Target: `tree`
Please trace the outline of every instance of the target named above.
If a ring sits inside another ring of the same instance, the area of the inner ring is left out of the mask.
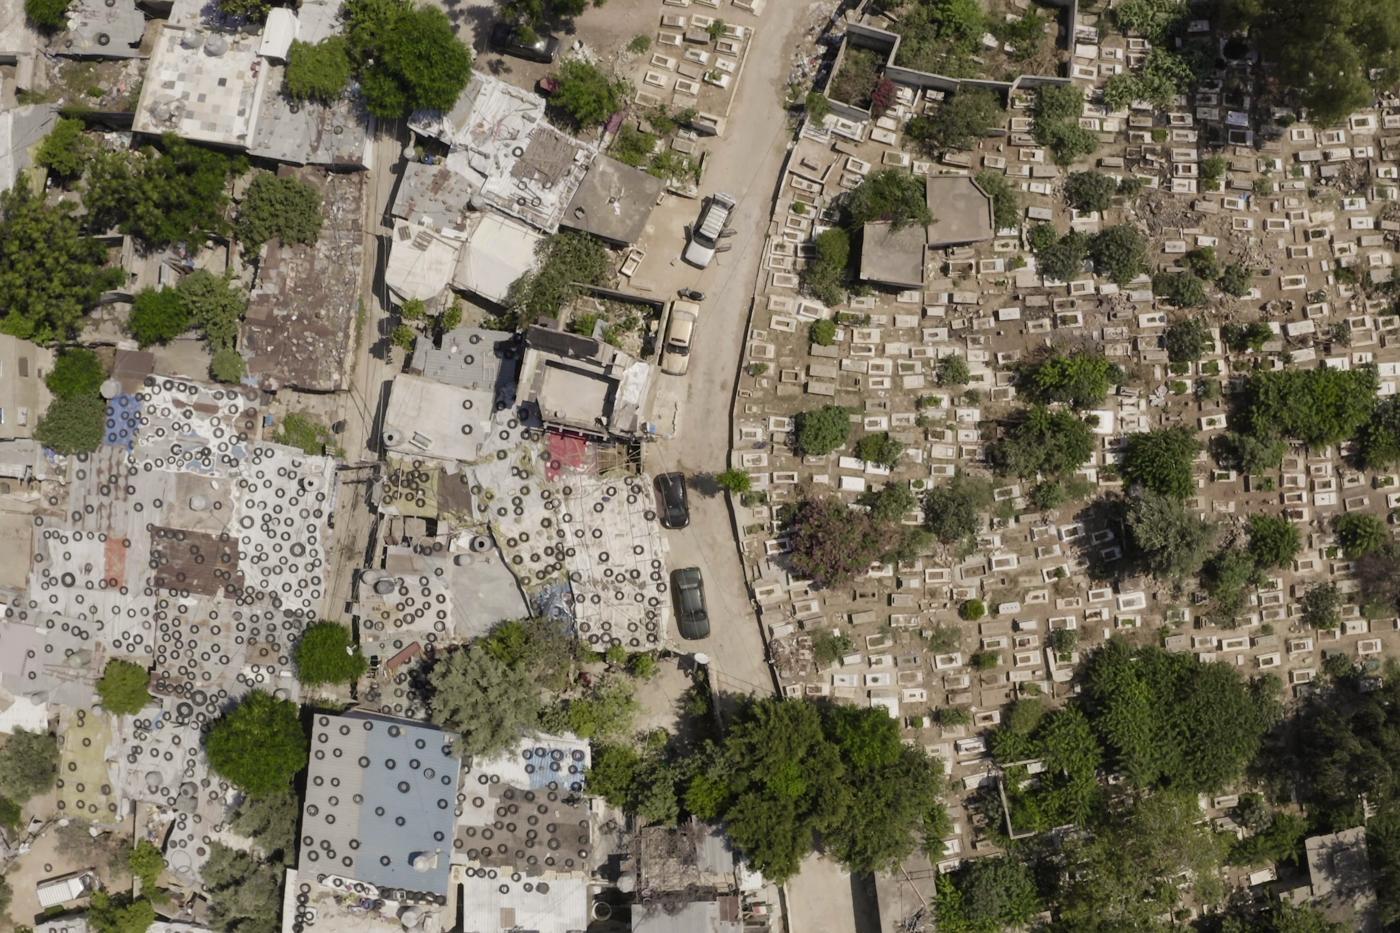
[[[1130,224],[1120,224],[1106,228],[1090,237],[1089,252],[1098,273],[1106,276],[1119,286],[1125,286],[1146,269],[1147,240],[1138,228]]]
[[[1032,228],[1029,239],[1040,272],[1045,278],[1061,281],[1069,281],[1082,272],[1089,253],[1090,240],[1086,235],[1073,230],[1058,238],[1053,228],[1045,223]]]
[[[798,503],[790,521],[790,561],[794,574],[810,579],[817,588],[839,585],[866,571],[886,547],[886,537],[880,525],[869,514],[849,507],[839,499],[831,497],[805,499]]]
[[[749,473],[739,469],[729,469],[715,476],[717,486],[735,495],[741,495],[750,491],[752,481]]]
[[[298,680],[305,685],[336,684],[354,683],[367,670],[367,663],[357,646],[353,644],[349,629],[344,625],[330,621],[315,622],[304,630],[295,650]]]
[[[621,108],[627,89],[625,82],[610,77],[596,65],[581,59],[571,59],[562,64],[558,74],[558,88],[550,98],[551,104],[565,112],[581,127],[602,125]]]
[[[1038,143],[1050,149],[1055,162],[1065,165],[1090,154],[1097,148],[1097,138],[1089,131],[1079,126],[1078,122],[1083,110],[1083,91],[1076,86],[1045,85],[1037,88],[1033,111],[1032,135]]]
[[[1186,510],[1180,500],[1149,491],[1129,498],[1125,516],[1130,541],[1137,550],[1147,571],[1161,578],[1182,578],[1194,575],[1203,564],[1213,536],[1211,526]]]
[[[99,395],[68,398],[55,398],[37,424],[33,436],[45,447],[62,454],[80,454],[94,452],[103,441],[107,410],[106,403]]]
[[[850,260],[850,235],[842,228],[832,227],[817,235],[812,242],[816,254],[802,271],[802,282],[804,291],[828,305],[839,304],[845,300]]]
[[[166,869],[166,861],[160,849],[146,839],[140,839],[127,855],[127,866],[133,876],[141,881],[143,891],[154,888],[160,875]]]
[[[250,253],[256,253],[263,243],[275,239],[285,244],[311,244],[318,238],[322,224],[322,196],[315,187],[299,179],[259,173],[249,186],[239,211],[236,232],[238,239]]]
[[[895,466],[905,450],[905,446],[885,431],[875,434],[869,434],[860,438],[855,447],[855,455],[863,461],[891,468]]]
[[[101,296],[104,291],[117,286],[124,279],[120,270],[105,268],[106,250],[100,243],[82,235],[70,202],[63,201],[51,206],[35,194],[23,178],[7,191],[0,194],[0,332],[43,344],[74,337],[85,313]]]
[[[555,619],[537,618],[507,621],[499,624],[482,640],[483,647],[498,659],[513,669],[523,671],[531,681],[554,693],[563,693],[572,681],[572,669],[577,642],[575,636]]]
[[[284,79],[284,91],[295,100],[310,100],[322,103],[333,103],[344,94],[353,72],[347,40],[337,34],[314,44],[297,40],[292,42],[288,55]]]
[[[96,933],[145,933],[156,920],[155,910],[150,900],[143,898],[133,898],[129,895],[113,896],[100,890],[93,894],[86,916],[88,924]]]
[[[976,184],[991,198],[993,209],[993,222],[996,229],[1000,230],[1018,227],[1021,219],[1021,205],[1018,189],[1011,184],[1003,173],[989,170],[984,170],[975,177]]]
[[[444,656],[435,663],[428,676],[431,689],[429,709],[432,722],[463,734],[463,752],[472,755],[489,755],[505,749],[518,739],[539,717],[539,698],[537,687],[527,672],[504,663],[483,644],[475,642]]]
[[[1040,476],[1053,478],[1070,474],[1092,457],[1095,444],[1092,432],[1088,425],[1070,410],[1051,410],[1038,405],[1027,410],[988,451],[988,459],[999,472],[1030,479]]]
[[[1254,514],[1248,518],[1248,549],[1258,566],[1265,569],[1286,567],[1293,559],[1301,548],[1300,534],[1296,526],[1281,516]]]
[[[16,727],[0,749],[0,791],[11,801],[21,803],[52,788],[58,776],[59,751],[56,738],[46,732],[36,732]]]
[[[221,13],[228,17],[242,19],[251,22],[259,22],[265,19],[271,7],[271,0],[217,0],[217,5]]]
[[[925,497],[924,509],[926,525],[938,540],[946,544],[958,544],[963,547],[968,547],[986,523],[981,513],[991,505],[992,495],[989,483],[959,473],[949,483],[932,488]]]
[[[106,377],[106,370],[96,353],[89,349],[78,347],[69,347],[59,350],[52,369],[45,378],[46,387],[58,398],[67,399],[98,395],[100,388]]]
[[[888,222],[894,230],[912,224],[928,224],[933,218],[927,204],[924,181],[908,172],[895,169],[881,169],[867,175],[856,189],[845,196],[843,206],[849,219],[848,228],[857,229],[870,222]]]
[[[261,690],[253,690],[239,703],[211,725],[205,738],[205,750],[212,769],[251,795],[272,794],[287,789],[296,775],[306,766],[308,758],[306,737],[299,719],[299,707],[291,701],[278,699]]]
[[[177,288],[146,288],[137,293],[127,323],[127,330],[143,348],[155,344],[164,344],[187,331],[191,325],[190,316]]]
[[[279,866],[259,861],[249,854],[215,841],[209,845],[209,856],[201,871],[201,879],[209,901],[209,922],[217,929],[242,933],[276,933],[280,928],[283,872]]]
[[[978,138],[988,135],[1003,125],[1006,115],[996,94],[980,89],[967,89],[956,93],[931,114],[913,117],[906,126],[906,134],[918,142],[931,154],[939,154],[950,149],[968,149],[975,145]]]
[[[830,346],[834,344],[837,331],[836,323],[829,319],[822,319],[812,323],[809,328],[809,338],[812,344],[819,346]]]
[[[503,19],[515,22],[531,34],[544,32],[552,22],[567,22],[584,11],[589,5],[588,0],[504,0],[500,5]],[[603,0],[593,0],[592,6],[599,7],[603,5]]]
[[[971,375],[967,362],[963,357],[955,354],[941,357],[937,362],[935,371],[938,385],[942,387],[953,387],[965,385],[970,381]]]
[[[1073,209],[1083,212],[1101,212],[1108,209],[1117,190],[1118,183],[1112,176],[1094,171],[1072,172],[1066,179],[1064,190],[1065,198]]]
[[[219,276],[200,268],[185,276],[175,287],[192,325],[201,331],[209,348],[215,351],[235,348],[238,329],[247,305],[247,297],[241,288],[237,288],[230,274]]]
[[[938,920],[938,929],[958,933],[997,933],[1004,929],[1026,927],[1041,909],[1035,882],[1026,863],[1012,856],[1000,856],[967,861],[952,873],[939,876],[935,886],[935,910]]]
[[[210,376],[216,381],[224,383],[235,383],[241,381],[246,373],[246,363],[240,354],[232,348],[225,348],[215,351],[211,357],[209,369]]]
[[[1311,446],[1327,446],[1354,435],[1372,416],[1378,382],[1375,367],[1364,366],[1349,370],[1327,368],[1257,371],[1250,376],[1243,393],[1242,422],[1255,436],[1272,434],[1297,439]]]
[[[1188,252],[1184,258],[1185,263],[1190,272],[1203,280],[1209,281],[1217,279],[1221,274],[1220,262],[1214,246],[1207,246],[1194,249]]]
[[[960,606],[958,611],[960,618],[969,621],[977,621],[984,617],[986,613],[986,608],[984,602],[980,599],[975,598],[964,601]]]
[[[1214,602],[1219,623],[1229,628],[1245,604],[1246,597],[1246,587],[1258,585],[1261,576],[1253,558],[1249,552],[1236,548],[1225,548],[1220,551],[1205,564],[1202,575],[1203,585]]]
[[[25,0],[24,7],[26,18],[33,27],[41,32],[50,33],[64,29],[67,24],[67,10],[72,0]]]
[[[1198,318],[1189,318],[1172,324],[1167,330],[1164,336],[1164,344],[1171,362],[1194,362],[1213,347],[1208,326]]]
[[[147,249],[158,249],[181,243],[199,246],[212,236],[227,231],[228,179],[245,171],[247,160],[214,151],[167,133],[160,142],[160,148],[148,147],[140,151],[103,151],[89,166],[84,200],[89,228],[98,233],[114,227],[137,238]]]
[[[86,125],[82,119],[64,117],[58,120],[35,152],[34,161],[61,178],[72,179],[80,177],[84,172],[96,149],[96,142],[85,134]]]
[[[826,405],[819,408],[799,413],[794,418],[796,430],[796,449],[804,456],[824,456],[845,445],[850,435],[850,416],[846,409],[835,405]]]
[[[1200,448],[1194,436],[1187,428],[1175,427],[1129,435],[1119,465],[1119,473],[1130,483],[1138,484],[1155,493],[1180,499],[1188,498],[1194,490],[1193,461]]]
[[[107,662],[96,688],[102,707],[114,715],[135,715],[151,701],[149,690],[150,673],[145,667],[125,660],[113,659]]]
[[[1194,273],[1189,272],[1160,273],[1153,276],[1152,287],[1155,294],[1175,306],[1181,308],[1201,306],[1207,299],[1204,281]],[[1191,322],[1180,322],[1187,325]]]
[[[1227,294],[1236,297],[1242,297],[1248,294],[1252,288],[1253,272],[1246,266],[1240,263],[1229,263],[1223,270],[1217,282],[1218,287]]]
[[[1363,466],[1369,469],[1386,469],[1400,462],[1400,396],[1388,396],[1377,403],[1368,422],[1362,426],[1358,438],[1359,457]]]
[[[289,788],[263,795],[245,795],[236,806],[231,824],[234,831],[255,840],[269,860],[279,857],[283,863],[291,864],[296,856],[296,831],[301,812],[301,802],[294,789]]]
[[[471,76],[472,52],[457,38],[451,20],[439,7],[415,7],[406,0],[348,0],[343,12],[350,55],[356,65],[367,109],[373,116],[391,119],[404,117],[421,110],[444,112],[452,109]]]
[[[1239,470],[1252,475],[1279,469],[1288,446],[1277,437],[1269,434],[1258,436],[1230,432],[1212,438],[1211,449],[1218,462],[1225,468]]]
[[[564,232],[552,235],[541,242],[536,250],[537,266],[535,270],[524,275],[511,285],[506,303],[522,325],[527,325],[542,317],[557,317],[580,293],[579,286],[603,285],[609,277],[610,264],[607,252],[599,240],[585,234]]]
[[[1017,387],[1032,400],[1043,404],[1062,403],[1077,409],[1084,409],[1102,402],[1111,387],[1123,379],[1122,371],[1101,354],[1089,351],[1080,350],[1067,353],[1057,353],[1023,365],[1017,373]]]
[[[1382,550],[1391,540],[1387,527],[1381,520],[1370,514],[1352,512],[1337,516],[1332,523],[1338,542],[1348,560],[1355,560],[1373,552]]]
[[[595,683],[585,696],[565,701],[559,710],[563,713],[562,723],[545,723],[549,731],[561,731],[554,726],[559,725],[583,738],[617,739],[631,732],[632,722],[640,708],[631,683],[621,679],[604,679]]]

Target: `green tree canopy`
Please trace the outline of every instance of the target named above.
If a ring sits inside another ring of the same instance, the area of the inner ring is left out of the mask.
[[[824,456],[845,445],[849,438],[850,430],[850,414],[846,409],[835,405],[826,405],[819,408],[798,413],[795,418],[797,450],[804,456]]]
[[[145,933],[156,920],[155,910],[150,900],[143,897],[134,899],[129,895],[113,896],[100,890],[93,894],[86,916],[89,926],[97,933]]]
[[[1297,527],[1282,516],[1257,513],[1250,516],[1248,522],[1248,549],[1258,566],[1265,569],[1283,568],[1288,566],[1301,548],[1301,537]]]
[[[323,103],[333,103],[344,94],[353,72],[348,43],[344,36],[331,36],[317,43],[293,41],[289,50],[284,80],[284,91],[295,100],[311,100]]]
[[[1359,456],[1362,463],[1367,469],[1386,469],[1400,462],[1400,396],[1390,396],[1378,401],[1368,422],[1361,427],[1358,438]]]
[[[1078,120],[1083,110],[1083,90],[1071,85],[1046,85],[1037,88],[1033,109],[1032,134],[1038,143],[1050,149],[1053,158],[1058,164],[1066,165],[1092,153],[1097,147],[1097,139],[1093,133],[1079,126]]]
[[[142,347],[158,344],[164,344],[189,330],[191,326],[190,314],[177,288],[146,288],[136,294],[126,328]]]
[[[888,540],[884,527],[867,513],[850,507],[836,497],[806,498],[798,503],[789,522],[791,551],[790,562],[793,572],[812,581],[817,588],[839,585],[866,571],[885,549]]]
[[[85,135],[86,125],[82,119],[64,117],[58,120],[35,152],[34,161],[62,178],[73,179],[82,175],[98,146],[93,138]]]
[[[1385,523],[1377,517],[1366,513],[1350,512],[1338,516],[1332,521],[1337,540],[1348,560],[1355,560],[1373,552],[1381,550],[1391,543],[1391,536]]]
[[[301,812],[301,801],[294,789],[288,788],[270,794],[260,795],[245,795],[235,808],[231,824],[234,831],[254,840],[269,859],[280,858],[284,863],[291,864],[296,858],[296,831]]]
[[[33,191],[23,178],[10,189],[0,193],[0,332],[44,344],[75,337],[84,316],[107,289],[116,287],[124,279],[120,270],[105,267],[106,250],[100,243],[84,236],[69,201],[49,205]]]
[[[432,722],[463,734],[463,750],[469,755],[488,755],[507,748],[538,720],[540,707],[538,688],[528,671],[505,663],[483,643],[476,642],[450,652],[436,662],[429,673],[430,694],[429,707]]]
[[[112,659],[107,662],[97,686],[97,691],[102,707],[115,715],[133,715],[145,707],[151,700],[149,689],[150,673],[146,668],[138,664],[120,659]]]
[[[229,275],[219,276],[198,268],[179,281],[176,290],[192,325],[200,330],[209,348],[214,351],[232,349],[236,343],[239,325],[247,306],[247,295]]]
[[[201,871],[201,879],[209,900],[209,922],[217,929],[239,933],[276,933],[280,930],[283,872],[279,866],[258,860],[250,854],[215,841],[210,845],[209,857]]]
[[[1250,376],[1243,393],[1243,424],[1255,436],[1273,434],[1299,440],[1311,446],[1326,446],[1350,437],[1369,421],[1375,405],[1378,381],[1375,367],[1365,366],[1349,370],[1326,368],[1257,371]]]
[[[944,544],[958,544],[965,549],[970,549],[973,539],[986,527],[984,513],[991,505],[992,495],[990,483],[959,473],[946,484],[936,486],[927,493],[924,504],[926,526]]]
[[[266,242],[275,239],[285,244],[309,244],[317,241],[322,225],[322,196],[314,186],[296,178],[259,173],[249,186],[239,211],[236,229],[237,237],[247,250],[254,253]]]
[[[831,227],[817,235],[813,241],[815,255],[802,271],[802,284],[807,293],[828,305],[835,305],[845,301],[846,287],[850,277],[850,235],[841,227]]]
[[[1129,539],[1144,567],[1150,573],[1164,579],[1179,579],[1194,575],[1203,564],[1213,537],[1213,529],[1209,524],[1187,510],[1181,500],[1149,491],[1129,498],[1125,513]]]
[[[104,436],[107,407],[105,402],[99,395],[54,399],[35,427],[34,436],[43,446],[62,454],[80,454],[95,451],[101,443]]]
[[[1188,498],[1194,490],[1193,461],[1200,448],[1192,432],[1182,426],[1129,435],[1119,466],[1120,475],[1130,483],[1138,484],[1155,493],[1180,499]]]
[[[166,861],[160,848],[145,839],[140,839],[127,855],[127,865],[133,876],[141,880],[144,891],[154,888],[159,877],[166,867]]]
[[[365,671],[368,664],[357,646],[352,643],[351,634],[347,626],[331,621],[320,621],[312,624],[304,630],[295,650],[298,681],[307,685],[354,683]]]
[[[1064,192],[1067,202],[1076,210],[1086,212],[1103,212],[1111,205],[1118,188],[1118,181],[1110,175],[1094,171],[1072,172],[1065,181]]]
[[[446,112],[452,108],[471,76],[472,52],[457,38],[449,17],[438,7],[415,7],[407,0],[349,0],[343,9],[351,58],[357,65],[366,106],[373,116],[393,119],[407,116],[419,110]]]
[[[579,285],[605,285],[610,275],[610,263],[607,251],[597,239],[582,233],[563,232],[547,237],[536,249],[537,267],[511,284],[506,303],[522,325],[527,325],[542,317],[556,317],[580,294]]]
[[[1052,410],[1038,405],[1027,410],[1008,429],[1005,435],[988,449],[988,458],[998,471],[1029,479],[1039,476],[1054,478],[1070,474],[1092,457],[1095,444],[1091,428],[1071,410]]]
[[[52,788],[58,776],[59,752],[56,737],[46,732],[34,732],[17,727],[0,747],[0,792],[14,802],[21,803]]]
[[[297,704],[276,698],[264,691],[254,690],[210,726],[205,739],[205,748],[211,769],[253,795],[272,794],[288,789],[295,776],[308,764],[307,740],[301,723]]]
[[[1129,224],[1121,224],[1104,228],[1090,238],[1089,253],[1094,262],[1097,273],[1106,276],[1119,286],[1125,286],[1146,269],[1147,239],[1136,226]]]
[[[106,377],[106,370],[97,354],[90,349],[79,347],[67,347],[58,352],[53,367],[45,378],[45,384],[56,397],[67,399],[98,395],[100,388]]]
[[[27,21],[37,30],[47,33],[57,32],[67,26],[67,13],[71,0],[24,0],[24,8]]]
[[[918,142],[930,153],[939,154],[947,150],[972,148],[980,138],[1000,128],[1005,120],[1005,112],[997,95],[989,91],[978,89],[960,90],[929,115],[914,116],[906,127],[906,134]]]
[[[871,222],[888,222],[895,228],[913,224],[928,224],[933,218],[927,204],[924,180],[906,171],[894,169],[881,169],[868,174],[854,190],[845,197],[843,207],[849,218],[848,228],[857,229]]]
[[[855,445],[855,455],[866,462],[893,468],[905,450],[905,445],[897,440],[888,431],[862,436]]]
[[[1103,401],[1109,390],[1123,378],[1122,371],[1101,354],[1081,350],[1065,353],[1058,353],[1024,364],[1018,371],[1017,384],[1020,391],[1033,400],[1042,404],[1063,403],[1078,409],[1088,408]]]
[[[935,907],[939,930],[951,933],[999,933],[1004,930],[1028,926],[1041,907],[1035,881],[1027,864],[1012,855],[969,860],[953,872],[939,877],[935,887]]]
[[[581,127],[589,127],[603,124],[622,107],[627,88],[625,83],[610,76],[596,65],[581,59],[569,59],[560,67],[558,75],[559,87],[551,97],[551,104],[566,113]]]
[[[1082,272],[1089,254],[1090,240],[1085,234],[1072,230],[1059,237],[1049,224],[1041,224],[1031,229],[1029,239],[1039,272],[1046,278],[1064,282],[1073,279]]]
[[[1164,336],[1164,346],[1171,362],[1194,362],[1213,347],[1208,326],[1198,318],[1190,318],[1173,323],[1167,330]]]

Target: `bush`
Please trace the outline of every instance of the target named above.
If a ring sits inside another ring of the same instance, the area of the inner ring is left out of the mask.
[[[1192,272],[1178,272],[1176,273],[1160,273],[1153,276],[1152,285],[1154,293],[1177,307],[1194,307],[1204,304],[1207,298],[1204,282]]]
[[[980,650],[972,654],[968,660],[969,665],[976,671],[983,672],[996,668],[1000,662],[1000,656],[998,652],[990,650]]]
[[[1199,446],[1191,432],[1185,428],[1176,427],[1129,435],[1119,466],[1119,473],[1129,482],[1141,485],[1155,493],[1181,499],[1189,497],[1194,489],[1193,462]]]
[[[105,369],[96,353],[86,348],[70,347],[62,350],[58,353],[52,369],[45,378],[46,387],[58,398],[67,399],[98,395],[100,388],[106,377]]]
[[[1341,621],[1340,615],[1341,595],[1334,583],[1315,584],[1307,590],[1301,602],[1302,608],[1301,618],[1306,625],[1319,630],[1331,630],[1337,628]]]
[[[930,115],[913,117],[906,126],[906,134],[918,142],[930,153],[938,154],[951,149],[968,149],[975,145],[978,138],[988,135],[1001,127],[1005,119],[1005,113],[996,94],[980,89],[961,90],[946,101]]]
[[[896,84],[883,76],[876,84],[871,94],[870,110],[872,115],[878,117],[888,111],[895,102],[896,96]]]
[[[611,78],[594,64],[580,59],[572,59],[561,65],[558,74],[559,87],[550,98],[550,104],[567,113],[580,128],[602,125],[621,108],[627,88],[625,83]]]
[[[314,44],[300,41],[293,41],[289,50],[284,79],[284,89],[288,96],[296,100],[311,100],[331,104],[344,94],[353,72],[347,40],[337,34]]]
[[[93,395],[70,398],[55,398],[39,421],[33,435],[43,446],[62,454],[89,453],[96,450],[104,438],[107,406],[100,396]]]
[[[1199,168],[1202,185],[1207,190],[1218,190],[1228,167],[1226,160],[1220,155],[1209,157],[1201,161]]]
[[[342,9],[351,59],[356,64],[367,109],[376,117],[396,119],[420,110],[450,112],[471,76],[472,52],[457,38],[452,22],[439,7],[415,7],[404,0],[349,0]]]
[[[529,325],[541,317],[557,317],[580,293],[579,286],[602,285],[608,280],[611,264],[606,250],[600,241],[586,234],[563,232],[551,236],[541,242],[536,251],[537,261],[536,269],[517,280],[510,287],[507,304],[521,325]]]
[[[236,383],[241,381],[246,374],[246,362],[236,349],[224,348],[214,352],[211,358],[209,369],[210,376],[216,381],[223,383]]]
[[[938,385],[944,387],[953,387],[965,385],[969,382],[971,376],[967,361],[960,355],[949,355],[940,358],[936,366],[936,377]]]
[[[887,431],[876,434],[870,434],[860,438],[855,447],[856,456],[867,463],[878,464],[892,469],[904,451],[904,445],[895,439]]]
[[[166,868],[166,862],[160,849],[146,839],[140,839],[135,846],[127,854],[127,866],[133,877],[141,881],[143,891],[149,891],[155,887],[160,875]]]
[[[1220,263],[1215,248],[1208,246],[1192,250],[1185,255],[1184,260],[1187,267],[1193,274],[1204,280],[1213,280],[1219,277],[1221,273]]]
[[[1282,436],[1296,439],[1313,446],[1326,446],[1352,436],[1369,420],[1375,405],[1377,374],[1373,367],[1366,366],[1348,370],[1325,368],[1307,370],[1291,369],[1256,372],[1249,379],[1244,390],[1243,421],[1254,436]]]
[[[825,405],[820,408],[796,414],[796,444],[798,452],[804,456],[823,456],[841,447],[847,442],[850,432],[849,414],[845,408],[833,405]]]
[[[976,182],[992,200],[994,227],[999,230],[1018,227],[1021,219],[1021,208],[1019,194],[1016,188],[1010,183],[1005,175],[999,172],[989,170],[977,173]]]
[[[1248,550],[1255,562],[1261,569],[1285,568],[1297,554],[1301,547],[1300,535],[1296,526],[1280,516],[1257,514],[1249,516],[1248,527]]]
[[[34,158],[36,164],[43,166],[58,176],[71,179],[82,175],[91,159],[96,147],[94,140],[85,134],[86,124],[79,118],[60,118],[36,151]]]
[[[834,227],[824,231],[814,239],[815,255],[801,273],[803,286],[807,292],[827,305],[835,305],[845,300],[850,258],[850,236],[844,229]]]
[[[923,180],[906,171],[891,169],[882,169],[868,174],[856,189],[846,196],[843,206],[850,219],[850,226],[857,229],[871,222],[888,222],[895,229],[912,223],[927,224],[932,218],[926,199],[926,188]]]
[[[1018,373],[1017,384],[1020,391],[1032,400],[1043,404],[1062,403],[1078,409],[1088,408],[1103,401],[1111,387],[1123,379],[1122,371],[1101,354],[1082,350],[1069,353],[1058,353],[1021,367]]]
[[[829,319],[814,321],[809,328],[809,337],[812,344],[824,347],[834,345],[837,329],[835,322]]]
[[[1108,209],[1119,185],[1112,176],[1094,171],[1081,171],[1070,174],[1066,180],[1064,189],[1066,200],[1076,210],[1083,212],[1101,212]]]
[[[1179,579],[1191,576],[1198,572],[1205,560],[1213,535],[1212,527],[1187,511],[1179,499],[1147,491],[1129,499],[1125,516],[1130,541],[1146,571],[1162,579]]]
[[[1373,552],[1380,551],[1390,542],[1390,535],[1384,522],[1372,515],[1352,512],[1337,516],[1333,522],[1334,532],[1347,560],[1355,560]]]
[[[133,715],[143,709],[152,700],[149,691],[150,672],[140,665],[120,659],[112,659],[107,662],[96,688],[102,707],[115,715]]]
[[[1219,288],[1226,293],[1235,297],[1242,297],[1248,294],[1252,287],[1253,273],[1249,268],[1239,263],[1231,263],[1224,268],[1217,283]]]
[[[730,469],[718,474],[715,478],[716,484],[721,488],[733,494],[740,495],[749,491],[752,483],[750,475],[746,471],[738,469]]]
[[[1069,281],[1083,271],[1085,262],[1089,255],[1090,239],[1085,235],[1073,230],[1060,237],[1056,237],[1054,229],[1045,223],[1032,229],[1030,238],[1032,250],[1036,258],[1039,271],[1044,277],[1059,281]]]
[[[127,330],[143,348],[152,345],[162,345],[186,332],[191,326],[190,315],[177,289],[171,288],[156,289],[148,288],[137,293],[127,323]]]
[[[1089,252],[1099,274],[1106,275],[1118,285],[1125,286],[1146,269],[1147,240],[1136,226],[1121,224],[1104,229],[1090,237]]]
[[[67,11],[71,0],[25,0],[24,7],[26,18],[33,27],[42,32],[54,32],[65,28],[67,24]]]
[[[1204,353],[1213,348],[1210,332],[1205,322],[1198,318],[1191,318],[1173,323],[1167,330],[1164,336],[1164,346],[1171,362],[1193,362],[1199,360]]]
[[[1069,474],[1091,458],[1095,445],[1092,431],[1086,423],[1069,410],[1052,411],[1042,406],[1034,406],[1013,423],[1004,436],[988,448],[988,459],[999,472],[1029,479],[1042,475],[1052,479]]]
[[[838,630],[831,632],[819,632],[812,637],[812,648],[814,660],[820,665],[828,667],[834,665],[853,650],[854,644],[849,636],[844,632]]]
[[[210,768],[251,795],[266,795],[285,790],[307,763],[307,740],[300,722],[298,704],[275,698],[264,691],[253,690],[237,705],[212,724],[206,736],[205,748]]]
[[[20,804],[53,788],[58,776],[59,752],[56,737],[46,732],[34,732],[16,727],[0,748],[0,791],[11,801]]]
[[[367,663],[357,646],[353,644],[349,628],[336,622],[324,621],[311,624],[304,630],[295,650],[298,681],[305,685],[338,684],[352,684],[366,671]]]
[[[978,621],[986,615],[986,607],[982,600],[974,598],[964,601],[959,608],[959,617],[967,621]]]
[[[966,549],[985,524],[981,513],[991,505],[992,497],[990,484],[958,473],[949,483],[933,488],[925,497],[924,509],[926,525],[938,540],[946,544],[958,544]]]
[[[295,178],[284,178],[260,172],[249,186],[239,212],[236,229],[237,237],[248,251],[255,254],[264,243],[276,239],[285,244],[309,244],[317,241],[322,225],[322,195],[314,186]]]
[[[655,150],[658,137],[650,133],[644,132],[627,122],[620,128],[609,152],[616,159],[628,165],[639,167],[645,165]]]

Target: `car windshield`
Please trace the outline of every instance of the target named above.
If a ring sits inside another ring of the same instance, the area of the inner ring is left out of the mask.
[[[675,341],[671,341],[667,347],[667,351],[679,355],[688,355],[689,349],[688,345]]]

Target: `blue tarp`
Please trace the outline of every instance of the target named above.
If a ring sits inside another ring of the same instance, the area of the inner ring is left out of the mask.
[[[103,441],[106,445],[123,448],[128,451],[132,450],[137,431],[140,403],[134,395],[123,394],[115,397],[108,402],[106,425]]]

